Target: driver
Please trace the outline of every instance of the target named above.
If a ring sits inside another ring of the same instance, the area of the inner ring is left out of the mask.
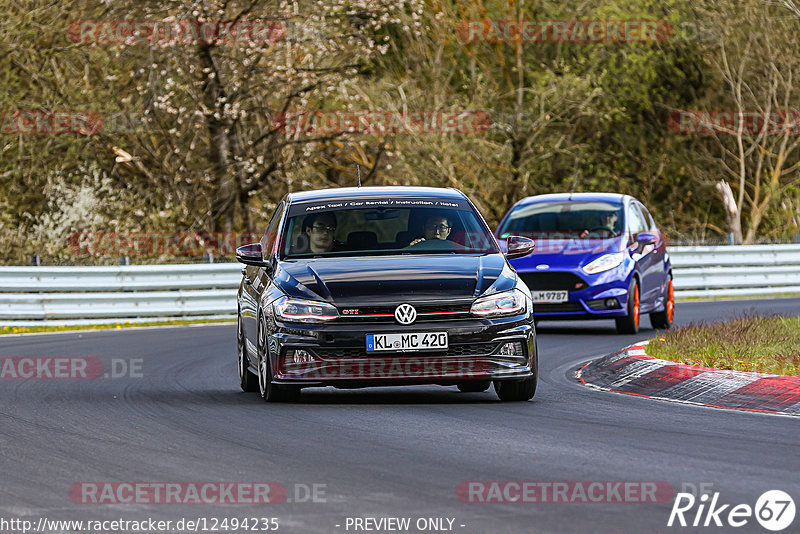
[[[337,226],[337,220],[334,212],[322,212],[312,214],[306,217],[303,224],[303,232],[307,235],[309,244],[310,252],[317,253],[327,252],[339,249],[341,244],[335,241],[334,238]]]
[[[445,215],[432,215],[426,219],[424,227],[424,237],[418,238],[412,241],[408,246],[411,246],[423,241],[436,239],[445,240],[448,238],[452,230],[452,226],[450,221]]]

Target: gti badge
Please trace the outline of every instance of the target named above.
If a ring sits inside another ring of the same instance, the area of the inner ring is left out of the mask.
[[[550,266],[547,264],[540,264],[536,266],[537,271],[538,270],[548,270]]]
[[[401,324],[408,325],[414,322],[417,316],[417,313],[414,307],[409,304],[400,304],[396,309],[394,313],[395,318],[397,322]]]

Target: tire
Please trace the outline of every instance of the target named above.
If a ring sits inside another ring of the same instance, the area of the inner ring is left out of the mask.
[[[237,328],[237,350],[238,368],[240,384],[241,389],[246,392],[255,392],[259,390],[258,377],[249,370],[249,362],[246,353],[246,346],[241,318],[239,316]]]
[[[491,385],[491,381],[471,381],[457,384],[459,391],[464,392],[482,392],[487,390]]]
[[[537,389],[538,377],[538,347],[537,345],[531,367],[532,371],[532,376],[523,380],[511,381],[494,381],[494,385],[495,391],[500,400],[506,402],[518,402],[527,401],[533,398]]]
[[[674,299],[674,292],[672,278],[671,275],[667,283],[665,299],[665,310],[649,313],[650,321],[654,329],[669,329],[674,321],[674,312],[675,308]]]
[[[266,327],[264,318],[260,315],[259,320],[259,330],[257,352],[258,350],[258,386],[260,395],[265,402],[280,402],[292,400],[296,400],[300,394],[300,388],[292,387],[282,387],[274,383],[269,356],[266,345]]]
[[[619,334],[637,334],[639,329],[640,317],[640,293],[638,280],[634,277],[631,284],[628,295],[627,316],[616,318],[616,329]]]
[[[535,376],[519,381],[494,381],[495,391],[500,400],[506,402],[516,402],[527,401],[533,398],[535,394],[537,385],[537,377]]]

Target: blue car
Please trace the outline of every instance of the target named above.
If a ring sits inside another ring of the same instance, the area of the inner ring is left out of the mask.
[[[565,193],[541,195],[525,198],[513,206],[501,221],[495,236],[504,248],[509,236],[525,236],[535,239],[536,247],[533,253],[510,262],[532,293],[535,320],[615,319],[618,333],[635,334],[639,329],[641,315],[648,312],[653,328],[668,329],[674,318],[674,302],[671,265],[665,238],[642,203],[629,195],[605,193]]]

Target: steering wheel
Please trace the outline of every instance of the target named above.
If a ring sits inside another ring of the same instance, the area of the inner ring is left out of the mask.
[[[613,237],[614,233],[614,231],[606,227],[595,227],[590,229],[586,232],[591,233],[598,232],[603,232],[607,233],[609,237]]]
[[[406,246],[406,250],[435,250],[445,252],[453,250],[453,242],[448,240],[430,239],[425,239],[413,245]]]

